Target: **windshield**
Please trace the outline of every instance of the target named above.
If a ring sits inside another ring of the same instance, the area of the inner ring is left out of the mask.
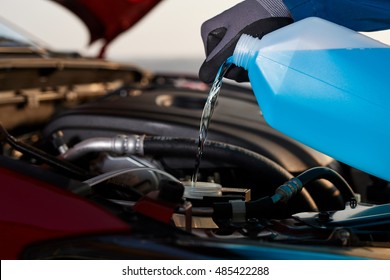
[[[5,23],[4,23],[2,19],[0,19],[0,47],[30,47],[39,48],[39,46],[31,40],[25,36],[11,28],[10,26]]]

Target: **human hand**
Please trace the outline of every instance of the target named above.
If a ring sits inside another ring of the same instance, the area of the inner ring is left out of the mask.
[[[210,84],[214,79],[219,67],[232,55],[237,42],[240,37],[243,33],[260,38],[266,34],[286,25],[293,22],[287,9],[281,0],[246,0],[227,10],[203,23],[201,29],[201,34],[206,54],[206,58],[201,67],[199,73],[200,80]],[[225,77],[235,80],[239,82],[248,81],[247,73],[243,68],[237,67],[231,67]]]

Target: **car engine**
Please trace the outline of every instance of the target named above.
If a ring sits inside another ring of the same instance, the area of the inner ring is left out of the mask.
[[[193,249],[212,240],[216,244],[221,241],[236,244],[279,244],[276,246],[322,246],[322,250],[367,257],[384,258],[389,255],[390,223],[390,191],[387,182],[350,167],[310,148],[274,130],[266,124],[251,90],[244,86],[224,83],[210,127],[196,186],[191,185],[191,177],[194,171],[199,122],[209,87],[193,77],[157,74],[135,84],[125,84],[83,101],[61,104],[54,114],[29,126],[7,124],[1,130],[2,156],[45,170],[39,177],[103,207],[134,227],[143,237],[148,236],[155,240],[163,239],[170,244],[178,244],[157,231],[154,224],[163,224],[181,236],[181,244]],[[48,257],[55,247],[48,245],[36,253],[26,253],[28,258]],[[30,176],[38,176],[35,169],[30,172]],[[369,253],[361,248],[376,248]],[[140,227],[146,222],[150,230]],[[138,224],[137,219],[147,219]],[[189,242],[188,236],[196,238]],[[211,256],[219,255],[216,250]]]

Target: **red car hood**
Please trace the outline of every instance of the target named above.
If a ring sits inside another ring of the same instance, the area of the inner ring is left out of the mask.
[[[106,48],[110,42],[114,40],[117,36],[131,27],[135,24],[156,5],[162,0],[159,0],[88,0],[51,0],[60,4],[68,9],[78,16],[86,25],[90,34],[90,44],[100,39],[104,39],[104,44],[99,54],[99,57],[103,57]]]

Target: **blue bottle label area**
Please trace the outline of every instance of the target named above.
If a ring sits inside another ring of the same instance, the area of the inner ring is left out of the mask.
[[[289,51],[272,51],[272,47],[264,51],[260,50],[257,58],[252,60],[248,68],[249,77],[256,96],[265,118],[270,125],[293,138],[324,153],[352,166],[377,176],[390,181],[390,48],[358,48],[301,50]]]

